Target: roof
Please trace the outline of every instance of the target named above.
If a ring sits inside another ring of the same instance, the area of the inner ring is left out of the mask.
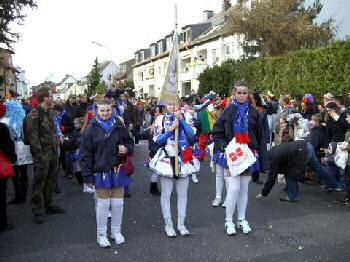
[[[231,6],[228,10],[222,11],[216,14],[207,21],[194,24],[185,25],[181,30],[186,30],[189,26],[197,32],[192,32],[193,36],[192,41],[189,41],[186,47],[180,47],[180,50],[186,49],[190,49],[195,46],[197,46],[220,37],[220,36],[224,36],[230,33],[231,26],[228,21],[227,17],[229,12],[234,12],[237,10],[238,4]],[[169,51],[157,55],[153,57],[149,57],[140,62],[135,64],[135,67],[149,63],[151,61],[155,61],[161,58],[165,57],[169,55]],[[163,38],[165,39],[173,34],[170,34],[166,36]],[[162,41],[161,39],[156,42]]]
[[[66,74],[66,75],[57,85],[59,86],[63,84],[69,77],[71,77],[75,80],[76,80],[72,75]]]

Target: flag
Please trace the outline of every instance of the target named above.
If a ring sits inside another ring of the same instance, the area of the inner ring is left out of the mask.
[[[178,97],[178,58],[179,53],[178,42],[178,37],[176,29],[174,32],[172,49],[170,53],[168,65],[165,79],[160,96],[158,100],[158,105],[167,105],[169,101],[177,101]]]

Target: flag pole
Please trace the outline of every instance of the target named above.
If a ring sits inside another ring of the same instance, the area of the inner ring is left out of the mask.
[[[178,123],[178,127],[175,130],[175,171],[175,176],[178,177],[179,175],[179,149],[178,145],[179,133],[179,119],[177,119]],[[177,34],[177,29],[178,25],[177,18],[177,5],[175,5],[175,29],[174,34]],[[176,97],[175,106],[175,110],[177,110],[178,112],[179,106],[179,100],[177,96]],[[177,73],[179,72],[179,58],[177,55],[176,61]],[[174,37],[175,40],[177,40],[177,36],[176,38]],[[179,55],[179,52],[178,53]]]

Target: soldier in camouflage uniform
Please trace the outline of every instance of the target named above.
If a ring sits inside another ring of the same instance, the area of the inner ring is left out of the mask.
[[[57,181],[58,165],[58,139],[52,111],[50,109],[53,103],[53,98],[51,90],[48,88],[41,88],[38,92],[38,98],[40,105],[29,114],[26,121],[26,126],[25,135],[30,146],[34,164],[34,173],[32,195],[32,208],[35,223],[44,223],[43,211],[45,210],[47,214],[58,214],[66,212],[62,209],[52,205],[53,199],[52,195]]]

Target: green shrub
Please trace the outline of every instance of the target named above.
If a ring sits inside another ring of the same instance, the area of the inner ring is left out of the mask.
[[[297,94],[302,95],[306,93],[311,93],[315,94],[317,98],[321,98],[324,93],[331,92],[337,95],[345,94],[350,91],[350,38],[349,40],[336,42],[324,48],[294,51],[282,56],[271,57],[258,59],[251,61],[234,61],[230,60],[225,62],[220,66],[215,66],[204,71],[199,77],[200,85],[199,90],[199,94],[203,94],[207,93],[211,90],[221,94],[228,94],[229,90],[236,81],[244,79],[249,82],[252,89],[263,91],[270,90],[276,94]]]

